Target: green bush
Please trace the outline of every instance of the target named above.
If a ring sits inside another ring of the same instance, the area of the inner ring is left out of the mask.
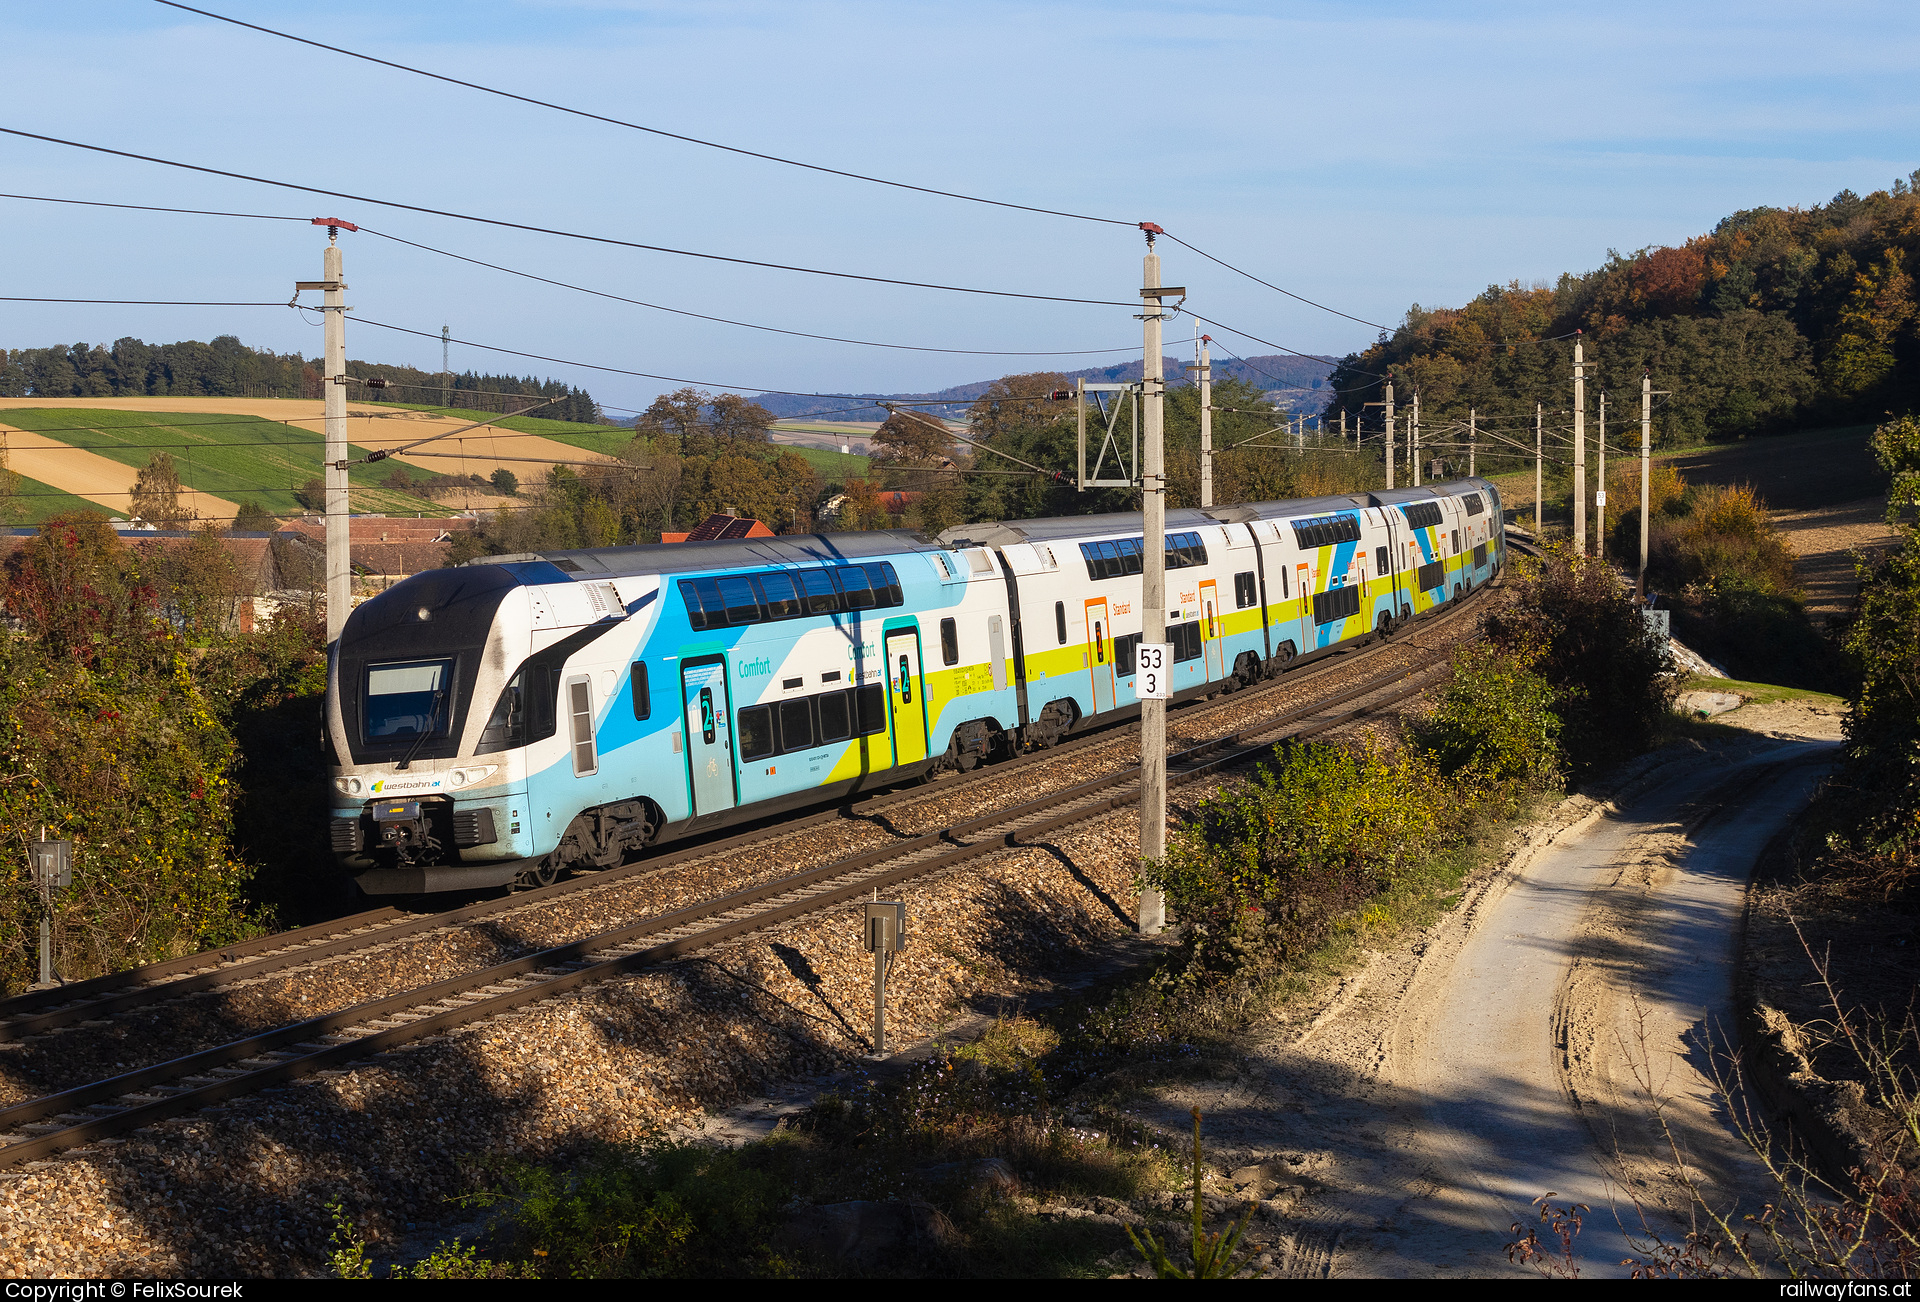
[[[1579,557],[1566,547],[1549,544],[1543,559],[1517,557],[1511,569],[1516,599],[1486,620],[1488,635],[1499,650],[1523,657],[1553,691],[1553,709],[1560,722],[1559,741],[1573,775],[1578,776],[1642,752],[1654,742],[1664,722],[1675,690],[1666,649],[1647,637],[1640,609],[1603,561]]]
[[[717,1149],[700,1144],[658,1141],[599,1150],[570,1172],[513,1160],[497,1164],[497,1189],[474,1200],[481,1205],[504,1209],[510,1233],[510,1252],[548,1278],[634,1278],[751,1274],[773,1262],[765,1248],[779,1210],[790,1195],[787,1185],[763,1158],[776,1152],[764,1146],[749,1150]]]
[[[1482,799],[1506,800],[1520,791],[1545,787],[1556,778],[1561,756],[1556,742],[1562,725],[1553,710],[1554,689],[1532,669],[1533,655],[1504,652],[1488,643],[1465,647],[1453,656],[1452,677],[1437,709],[1418,729],[1418,737],[1440,770],[1466,791],[1479,791]]]

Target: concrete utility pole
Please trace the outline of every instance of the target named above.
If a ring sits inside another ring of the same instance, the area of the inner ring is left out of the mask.
[[[1395,413],[1393,385],[1389,380],[1385,386],[1385,395],[1386,477],[1386,488],[1390,491],[1395,488],[1394,443],[1394,431]]]
[[[311,224],[328,226],[329,244],[324,253],[322,281],[296,283],[296,292],[312,289],[323,290],[324,333],[323,338],[324,483],[325,539],[328,643],[336,643],[349,614],[351,591],[348,479],[344,340],[345,284],[337,236],[340,229],[358,230],[354,224],[333,218],[315,218]]]
[[[1409,456],[1412,463],[1412,477],[1414,486],[1419,486],[1423,483],[1420,447],[1420,393],[1416,390],[1413,400],[1409,434]]]
[[[1575,552],[1584,558],[1587,554],[1586,477],[1583,342],[1577,338],[1574,346],[1573,477],[1573,527]]]
[[[1470,408],[1469,431],[1469,477],[1475,477],[1477,473],[1477,409]]]
[[[1595,495],[1596,509],[1595,528],[1596,554],[1604,560],[1606,553],[1606,460],[1605,431],[1607,394],[1603,388],[1599,398],[1597,430],[1597,447],[1598,459],[1596,473],[1597,490]]]
[[[1347,439],[1346,409],[1342,407],[1339,414],[1340,418],[1340,436],[1343,442]]]
[[[451,406],[450,396],[451,392],[450,353],[450,326],[443,324],[442,334],[443,350],[443,406]]]
[[[1648,503],[1650,492],[1650,409],[1651,401],[1650,374],[1643,373],[1641,393],[1642,398],[1640,460],[1641,475],[1640,494],[1640,537],[1639,566],[1636,584],[1636,599],[1644,604],[1646,597],[1646,576],[1649,540]]]
[[[1196,377],[1199,388],[1199,411],[1201,458],[1200,504],[1203,509],[1213,504],[1213,473],[1212,428],[1210,400],[1210,353],[1206,346],[1211,337],[1203,335],[1199,337],[1197,356]]]
[[[1535,535],[1537,540],[1542,537],[1543,481],[1543,456],[1542,405],[1536,402],[1536,456]]]
[[[1153,247],[1157,228],[1146,223],[1147,252],[1144,256],[1141,295],[1143,302],[1142,452],[1143,540],[1142,642],[1152,646],[1166,642],[1165,523],[1164,473],[1161,278],[1160,260]],[[1164,858],[1166,822],[1166,700],[1148,699],[1141,701],[1140,762],[1141,775],[1140,852],[1143,863]],[[1165,897],[1160,891],[1143,889],[1136,909],[1140,934],[1158,934],[1166,925]]]

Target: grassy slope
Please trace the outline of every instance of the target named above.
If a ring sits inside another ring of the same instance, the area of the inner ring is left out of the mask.
[[[173,453],[183,484],[234,502],[251,499],[272,513],[291,513],[300,509],[292,491],[305,480],[319,475],[324,440],[319,433],[270,420],[213,413],[162,413],[138,411],[33,409],[9,410],[6,420],[134,468],[144,467],[157,449]],[[424,498],[379,487],[393,468],[366,464],[349,471],[357,511],[397,514],[439,514],[442,508]],[[351,446],[352,455],[364,455],[366,449]]]
[[[1805,700],[1824,703],[1833,706],[1844,706],[1846,702],[1844,698],[1823,692],[1773,684],[1700,675],[1694,675],[1685,680],[1683,691],[1712,691],[1739,694],[1751,703],[1765,704],[1790,700]]]
[[[16,518],[3,521],[9,525],[33,525],[57,515],[78,511],[105,512],[110,515],[125,515],[125,509],[109,510],[100,503],[71,494],[23,475],[19,477],[17,506],[19,512]]]

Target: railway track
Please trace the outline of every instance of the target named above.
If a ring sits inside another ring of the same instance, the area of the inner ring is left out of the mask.
[[[511,1011],[518,1007],[719,945],[737,937],[1102,816],[1136,799],[1137,764],[1005,808],[560,945],[549,946],[465,973],[0,1109],[0,1167],[29,1162]],[[507,913],[763,840],[771,833],[764,827],[537,890],[427,916],[386,909],[0,1004],[0,1040],[17,1039],[419,934]],[[1282,738],[1309,736],[1365,717],[1423,690],[1445,669],[1446,650],[1427,649],[1410,665],[1397,665],[1329,695],[1169,756],[1169,786],[1191,783],[1264,753]],[[779,825],[776,833],[956,794],[965,788],[943,784],[937,792],[914,787]],[[1113,729],[980,772],[991,778],[1125,736]],[[1356,667],[1341,657],[1301,675],[1228,697],[1231,706]],[[1470,600],[1423,624],[1428,631],[1460,619],[1477,603]],[[1195,704],[1182,722],[1195,721],[1223,707]]]

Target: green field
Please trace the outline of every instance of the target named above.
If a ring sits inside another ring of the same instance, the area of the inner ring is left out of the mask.
[[[101,504],[70,494],[21,474],[18,481],[17,497],[13,503],[18,512],[13,518],[0,520],[0,524],[8,526],[23,526],[37,524],[51,517],[76,511],[100,512],[107,509]],[[106,511],[110,515],[125,515],[125,510]]]
[[[596,425],[526,416],[505,418],[494,422],[494,427],[546,437],[574,448],[612,457],[620,456],[631,444],[635,434],[629,427]],[[868,458],[860,455],[842,455],[836,451],[779,444],[779,449],[792,451],[806,460],[823,480],[836,481],[849,476],[865,476],[868,472]],[[453,408],[419,404],[380,404],[464,420],[485,420],[488,414],[467,408]],[[817,424],[796,425],[782,423],[780,430],[829,435],[853,434],[868,435],[873,431],[864,427]]]
[[[251,500],[277,515],[302,510],[292,493],[301,483],[320,474],[324,440],[321,433],[262,418],[212,413],[164,413],[106,410],[23,409],[6,411],[5,422],[87,450],[136,469],[145,466],[156,450],[172,453],[183,485],[235,502]],[[393,468],[377,464],[354,466],[349,473],[355,511],[395,514],[438,514],[443,508],[421,497],[380,487]],[[368,449],[350,444],[350,455],[363,456]]]

